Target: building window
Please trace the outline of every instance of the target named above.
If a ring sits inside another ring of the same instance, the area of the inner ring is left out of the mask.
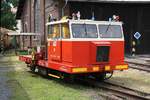
[[[34,3],[34,21],[35,27],[34,25],[35,29],[35,33],[40,33],[40,25],[41,21],[39,20],[41,20],[40,15],[40,0],[35,0]]]

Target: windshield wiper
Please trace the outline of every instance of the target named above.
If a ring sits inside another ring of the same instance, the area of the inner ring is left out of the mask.
[[[112,24],[109,24],[105,32],[103,33],[106,34],[107,33],[109,28],[111,25]]]
[[[85,32],[85,36],[86,38],[88,34],[87,33],[86,24],[84,22]]]

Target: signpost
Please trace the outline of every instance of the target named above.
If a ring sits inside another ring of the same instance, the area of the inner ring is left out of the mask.
[[[132,56],[135,56],[136,48],[135,50],[136,46],[136,42],[134,40],[132,43]],[[137,44],[139,44],[139,40],[141,36],[142,35],[138,32],[135,32],[134,37],[137,41]]]
[[[141,35],[139,32],[136,32],[134,35],[134,36],[137,40],[140,39]]]

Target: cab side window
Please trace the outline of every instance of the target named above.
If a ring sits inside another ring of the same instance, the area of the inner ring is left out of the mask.
[[[70,37],[69,25],[67,24],[63,24],[61,25],[62,27],[61,26],[62,34],[62,38],[67,39],[71,38]]]
[[[48,38],[52,38],[53,32],[53,25],[49,25],[48,28]]]
[[[53,37],[51,38],[60,38],[60,29],[59,24],[55,24],[57,25],[54,25],[53,32]]]
[[[48,38],[60,38],[60,29],[59,24],[55,24],[57,25],[52,25],[48,26]]]

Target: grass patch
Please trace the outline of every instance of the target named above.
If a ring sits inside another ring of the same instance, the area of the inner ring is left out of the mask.
[[[87,91],[87,87],[82,86],[75,84],[69,84],[65,83],[61,80],[52,79],[54,80],[52,80],[41,77],[38,75],[26,71],[22,71],[20,72],[9,72],[8,75],[10,78],[10,80],[8,82],[13,91],[14,91],[12,95],[12,100],[47,100],[89,100],[89,99],[88,95],[85,95],[85,91]]]
[[[29,97],[24,89],[17,80],[14,80],[12,79],[7,81],[9,88],[11,88],[12,91],[11,100],[30,100]]]
[[[91,95],[88,95],[88,92],[89,88],[85,86],[78,84],[73,84],[65,83],[61,80],[44,78],[40,76],[27,71],[26,69],[26,65],[23,63],[18,61],[18,57],[16,56],[11,56],[9,57],[5,57],[1,58],[1,64],[2,64],[6,67],[14,68],[14,70],[9,71],[7,74],[7,75],[9,79],[7,82],[9,87],[11,88],[12,94],[11,99],[9,100],[90,100]]]

